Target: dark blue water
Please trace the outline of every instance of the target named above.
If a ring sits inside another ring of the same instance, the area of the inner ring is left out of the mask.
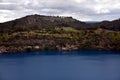
[[[60,51],[40,51],[38,52],[39,51],[35,52],[12,54],[0,55],[0,80],[120,80],[120,52],[108,51]],[[49,55],[50,54],[52,55]]]

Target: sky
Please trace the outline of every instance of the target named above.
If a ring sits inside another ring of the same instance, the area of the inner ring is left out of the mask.
[[[4,22],[12,20],[29,15],[38,14],[42,15],[55,16],[71,16],[76,19],[83,21],[97,21],[108,20],[112,20],[120,18],[120,0],[0,0],[0,22]]]

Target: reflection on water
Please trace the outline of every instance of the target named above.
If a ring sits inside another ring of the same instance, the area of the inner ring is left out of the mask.
[[[10,54],[0,55],[0,80],[120,80],[120,52],[108,51],[38,51],[36,52],[32,52],[26,53]]]

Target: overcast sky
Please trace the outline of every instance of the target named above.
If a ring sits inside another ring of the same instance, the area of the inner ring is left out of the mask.
[[[0,0],[0,22],[3,22],[11,20],[22,17],[27,15],[36,14],[46,15],[55,16],[72,16],[72,17],[82,21],[96,21],[107,20],[111,20],[120,18],[120,0]]]

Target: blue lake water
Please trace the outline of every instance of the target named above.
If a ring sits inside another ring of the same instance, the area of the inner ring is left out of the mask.
[[[120,80],[120,52],[110,51],[37,51],[35,52],[28,52],[24,53],[10,54],[0,55],[0,80]]]

